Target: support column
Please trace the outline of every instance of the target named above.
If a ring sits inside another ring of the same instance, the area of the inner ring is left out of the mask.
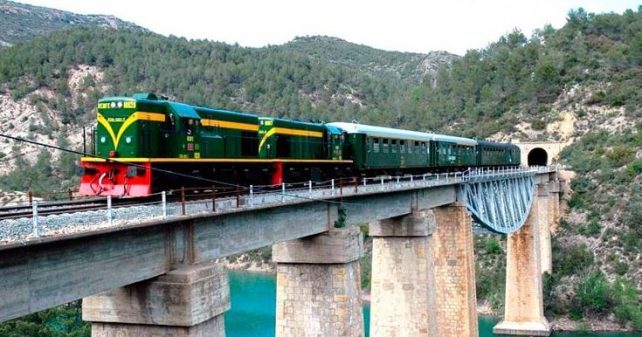
[[[559,180],[553,180],[549,182],[549,220],[551,233],[556,233],[558,229],[560,214],[560,184]]]
[[[359,259],[363,250],[363,238],[357,226],[339,229],[332,229],[327,232],[306,238],[281,243],[273,246],[273,261],[277,263],[276,328],[276,337],[337,336],[364,336],[363,308],[362,308]]]
[[[225,337],[224,314],[230,307],[229,287],[226,272],[212,263],[185,266],[156,278],[109,291],[83,299],[82,311],[83,319],[92,323],[92,337]]]
[[[435,226],[434,214],[430,211],[425,211],[398,218],[387,219],[370,225],[369,234],[373,239],[370,330],[370,336],[374,337],[393,336],[398,337],[437,336],[435,311],[435,290],[432,259],[432,236]]]
[[[433,235],[434,249],[434,270],[436,286],[436,304],[438,336],[460,337],[478,336],[478,325],[475,280],[472,229],[472,221],[463,204],[457,203],[433,209],[436,220],[436,229]]]
[[[531,209],[525,223],[521,229],[509,235],[507,241],[506,291],[505,296],[505,310],[504,319],[492,329],[494,334],[538,336],[550,336],[550,327],[543,311],[542,276],[540,260],[540,236],[538,226],[539,222],[538,217],[542,215],[538,210],[540,202],[539,192],[535,190],[535,195]]]
[[[552,248],[550,226],[551,215],[550,204],[551,202],[547,184],[538,185],[538,187],[536,195],[537,203],[532,205],[532,209],[538,212],[537,218],[539,235],[540,249],[540,265],[541,273],[547,272],[552,274]]]

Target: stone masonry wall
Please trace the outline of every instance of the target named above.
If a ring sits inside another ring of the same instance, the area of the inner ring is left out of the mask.
[[[475,275],[473,249],[472,226],[470,217],[462,204],[455,204],[451,205],[433,209],[436,220],[436,229],[433,235],[434,249],[434,268],[436,288],[436,303],[438,336],[466,337],[478,335],[478,325],[476,308]]]
[[[332,229],[324,233],[301,239],[284,242],[273,246],[273,261],[277,262],[276,327],[276,337],[323,337],[346,336],[355,337],[364,336],[363,312],[362,308],[359,258],[362,256],[363,238],[358,227],[349,227],[340,229]]]
[[[298,337],[363,336],[364,332],[362,309],[360,278],[360,266],[358,261],[343,264],[318,265],[314,264],[277,264],[277,300],[276,323],[276,337]]]
[[[370,234],[373,239],[370,332],[371,337],[404,337],[427,336],[436,337],[435,292],[432,257],[432,233],[434,229],[434,215],[430,211],[413,213],[409,216],[390,219],[370,224]]]

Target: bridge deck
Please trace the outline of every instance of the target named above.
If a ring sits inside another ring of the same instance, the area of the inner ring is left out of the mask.
[[[201,212],[183,216],[153,217],[147,220],[114,221],[110,227],[102,225],[83,227],[83,231],[60,234],[43,232],[41,237],[29,237],[25,240],[5,243],[0,246],[0,297],[3,301],[0,307],[0,322],[114,288],[134,283],[163,274],[178,264],[206,261],[326,231],[338,220],[339,206],[346,210],[345,225],[360,224],[408,214],[418,209],[426,209],[453,203],[456,199],[456,186],[469,178],[459,176],[456,180],[452,176],[447,180],[418,180],[361,186],[355,192],[354,187],[343,189],[343,196],[338,196],[339,190],[298,191],[299,195],[277,192],[273,192],[246,198],[245,206],[225,208],[224,203],[232,204],[231,200],[221,200],[219,213]],[[529,171],[533,174],[549,173],[541,171]],[[82,214],[75,214],[76,218],[87,217]],[[502,179],[497,174],[494,179]]]

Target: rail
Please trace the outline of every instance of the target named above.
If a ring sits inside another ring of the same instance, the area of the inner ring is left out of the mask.
[[[146,198],[128,199],[111,198],[78,200],[63,202],[58,201],[50,202],[33,200],[29,206],[22,205],[13,207],[13,214],[6,207],[0,208],[0,243],[37,240],[43,236],[57,235],[113,226],[122,226],[154,218],[164,219],[207,212],[218,213],[234,212],[253,208],[315,200],[326,202],[342,203],[346,197],[446,185],[461,184],[467,182],[498,179],[551,172],[557,170],[556,166],[517,168],[509,167],[469,169],[463,172],[437,173],[429,173],[414,175],[366,177],[358,177],[294,183],[286,183],[278,185],[252,185],[233,189],[214,186],[197,188],[182,188],[177,190],[163,191]],[[17,215],[15,209],[21,209]]]

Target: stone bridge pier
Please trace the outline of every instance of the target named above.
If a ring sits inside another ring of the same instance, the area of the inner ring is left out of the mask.
[[[276,324],[276,337],[349,336],[357,337],[365,335],[361,294],[360,264],[359,260],[363,251],[363,237],[358,226],[339,229],[332,229],[327,232],[305,238],[280,243],[273,246],[273,261],[277,263]]]
[[[205,263],[196,265],[185,265],[156,278],[98,294],[83,299],[82,310],[83,320],[91,322],[92,337],[225,337],[224,314],[230,307],[229,286],[226,271],[212,263]]]
[[[459,202],[450,205],[417,212],[407,216],[389,219],[371,224],[370,234],[373,238],[373,250],[371,296],[371,337],[391,336],[458,336],[465,337],[478,335],[478,326],[476,304],[474,262],[471,218],[468,214],[464,205]]]

